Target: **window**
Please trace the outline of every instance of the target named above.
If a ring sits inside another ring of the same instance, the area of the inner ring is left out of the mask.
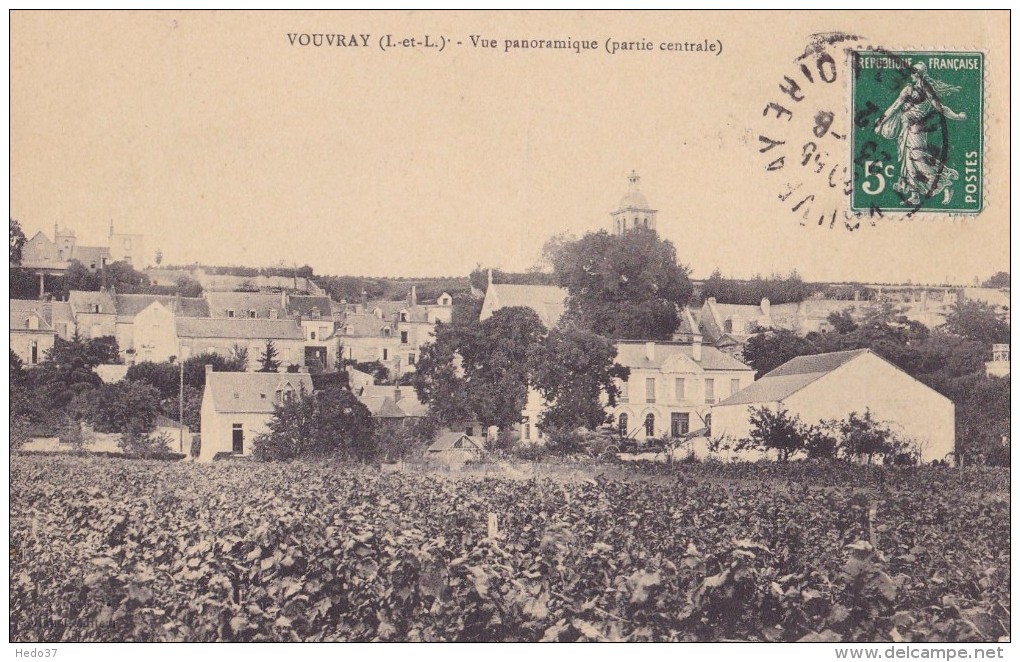
[[[30,364],[38,364],[38,341],[32,341],[30,349]]]
[[[724,333],[733,333],[733,322],[732,318],[729,318],[724,321]]]
[[[408,332],[406,331],[401,331],[400,334],[400,341],[403,345],[408,343]]]
[[[388,349],[383,347],[382,352],[382,359],[383,361],[387,361],[389,357],[388,356]]]
[[[275,309],[270,309],[269,314],[269,319],[272,320],[277,320],[278,318],[278,311]]]
[[[412,354],[408,354],[408,364],[411,365],[415,365],[416,362],[416,358],[414,353],[410,353]]]
[[[403,322],[407,322],[408,320],[407,313],[405,312],[401,312],[400,315],[400,321]]]
[[[522,418],[522,438],[525,440],[530,440],[531,436],[531,430],[530,421],[529,417],[526,416]]]
[[[619,402],[628,402],[629,398],[629,382],[626,380],[621,380],[620,385],[620,391]]]
[[[685,400],[685,378],[675,378],[675,401],[681,402]]]
[[[473,426],[467,426],[465,429],[465,434],[468,436],[474,436],[474,430]]]
[[[714,379],[708,377],[705,381],[705,402],[710,404],[715,402],[714,383]]]
[[[622,437],[627,437],[629,433],[628,424],[628,414],[624,413],[620,413],[618,424],[619,428],[619,432]]]
[[[650,413],[646,416],[644,425],[646,437],[655,437],[655,415]]]
[[[388,327],[384,327],[382,331],[383,331],[383,336],[386,337],[390,337],[391,335],[391,329]]]
[[[235,312],[233,309],[229,309],[225,312],[227,313],[227,318],[234,318],[235,316]]]
[[[33,316],[26,319],[25,324],[27,329],[32,330],[39,330],[39,320],[37,317]]]
[[[730,395],[736,394],[740,389],[740,379],[730,379]]]
[[[675,412],[671,414],[671,436],[675,438],[680,436],[689,432],[690,424],[690,414]]]
[[[311,317],[314,319],[320,319],[321,316],[320,311],[318,307],[313,307],[312,311],[311,312]]]
[[[646,378],[646,402],[651,403],[656,403],[655,386],[655,378]]]
[[[232,426],[232,452],[235,454],[243,454],[243,442],[244,438],[243,425],[240,423],[234,423]]]
[[[315,331],[311,331],[310,334],[310,340],[316,340],[316,333]]]
[[[102,313],[101,312],[101,305],[99,304],[93,304],[92,307],[92,312],[96,314]]]
[[[249,317],[252,319],[256,319],[258,318],[258,314],[257,310],[253,309],[252,308],[249,312]]]

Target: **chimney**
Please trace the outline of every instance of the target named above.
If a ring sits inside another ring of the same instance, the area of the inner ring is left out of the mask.
[[[417,304],[416,285],[411,285],[410,304],[412,306],[416,306]]]
[[[45,300],[42,305],[42,318],[47,324],[52,325],[52,304],[49,300]]]
[[[285,311],[284,314],[287,315],[286,310],[287,312],[287,293],[281,290],[281,310]]]
[[[361,293],[361,305],[367,309],[367,304],[368,300],[367,296],[367,292],[364,288]]]
[[[691,346],[692,350],[692,357],[694,361],[700,363],[702,359],[702,345],[701,338],[700,334],[696,334],[693,341]]]
[[[176,293],[175,302],[175,309],[173,312],[177,315],[181,315],[183,310],[182,299],[182,295],[179,289]]]
[[[491,268],[489,268],[487,272],[488,280],[488,286],[492,287],[493,283],[493,273]]]
[[[645,353],[647,360],[651,361],[655,360],[655,341],[649,341],[645,343]]]
[[[394,400],[395,402],[399,402],[401,400],[402,396],[401,391],[399,386],[398,384],[395,388],[394,393]]]
[[[205,372],[207,375],[213,373],[214,371],[214,366],[211,364],[205,364]]]
[[[54,224],[54,241],[55,243],[58,232],[58,224],[56,221]]]
[[[712,304],[710,305],[714,306],[718,303],[715,297],[710,297],[707,299],[707,303]]]
[[[767,316],[770,315],[770,300],[767,298],[762,298],[760,306],[763,314]]]

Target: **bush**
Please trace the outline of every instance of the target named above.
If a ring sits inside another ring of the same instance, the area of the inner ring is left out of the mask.
[[[268,424],[268,431],[254,438],[252,456],[259,461],[286,460],[302,457],[336,456],[357,459],[373,459],[380,454],[372,435],[374,421],[368,409],[348,389],[331,389],[311,393],[301,392],[282,404],[276,405],[274,416]]]
[[[152,433],[141,433],[132,431],[123,434],[119,446],[126,455],[144,458],[170,453],[172,438],[165,432],[156,434]]]

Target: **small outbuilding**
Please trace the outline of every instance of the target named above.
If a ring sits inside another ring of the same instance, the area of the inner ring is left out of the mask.
[[[484,439],[457,432],[447,432],[439,435],[438,439],[427,449],[427,458],[443,464],[454,465],[459,465],[479,457],[484,452]]]
[[[712,408],[711,429],[713,438],[746,439],[750,430],[751,410],[764,406],[774,410],[782,408],[806,424],[813,424],[825,420],[843,420],[852,412],[862,414],[869,409],[874,419],[887,425],[897,437],[917,444],[922,462],[950,459],[955,450],[955,409],[952,401],[868,349],[855,350],[797,357],[777,368]]]

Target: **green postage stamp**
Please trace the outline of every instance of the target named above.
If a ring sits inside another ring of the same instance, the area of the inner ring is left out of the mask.
[[[972,214],[981,211],[984,203],[983,148],[984,56],[979,52],[941,51],[896,51],[869,50],[852,52],[852,138],[851,210],[878,214],[887,212]]]

